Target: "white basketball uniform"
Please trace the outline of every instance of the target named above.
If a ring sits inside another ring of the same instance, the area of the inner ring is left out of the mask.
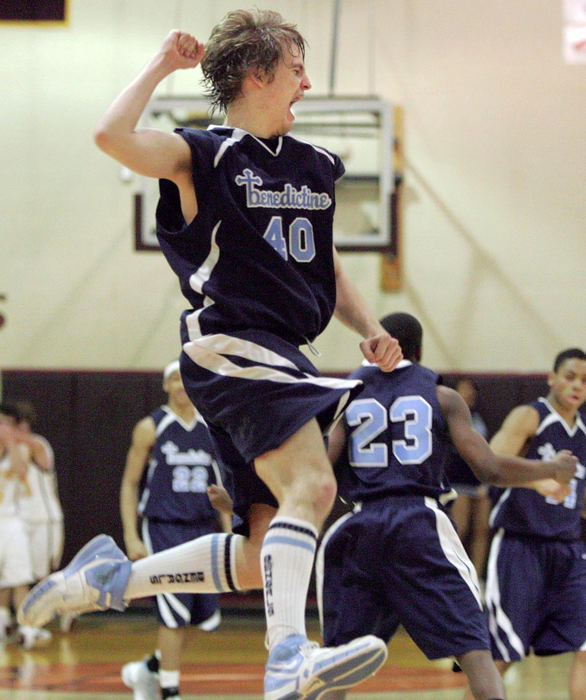
[[[32,461],[29,465],[26,481],[21,486],[19,501],[19,512],[24,521],[29,539],[33,570],[35,580],[43,579],[58,568],[62,556],[64,536],[63,531],[63,514],[58,496],[53,450],[48,442],[40,436],[36,435],[43,443],[49,458],[50,469],[42,469]]]
[[[20,481],[12,471],[9,456],[5,454],[0,457],[0,588],[10,588],[28,584],[33,581],[33,576],[29,545],[24,523],[18,512],[18,504]]]

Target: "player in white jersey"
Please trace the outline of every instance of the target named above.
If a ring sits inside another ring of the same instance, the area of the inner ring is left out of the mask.
[[[26,481],[31,452],[38,449],[36,443],[20,433],[17,426],[18,414],[16,407],[3,402],[0,406],[0,639],[7,637],[11,620],[10,605],[18,607],[26,596],[33,580],[33,574],[29,543],[24,522],[19,512],[19,495]],[[21,624],[18,629],[18,638],[26,650],[52,639],[50,632]]]
[[[35,409],[29,402],[17,402],[19,417],[18,427],[22,432],[35,438],[38,446],[30,461],[26,479],[21,490],[19,505],[20,514],[25,523],[29,537],[34,579],[40,580],[58,568],[62,557],[64,536],[63,527],[63,513],[59,499],[53,449],[48,441],[42,436],[32,432],[36,418]]]

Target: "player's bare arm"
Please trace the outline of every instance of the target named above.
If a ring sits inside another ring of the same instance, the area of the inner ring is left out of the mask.
[[[53,471],[54,467],[54,456],[53,451],[48,442],[40,436],[36,435],[29,435],[29,443],[32,461],[41,469],[47,471]]]
[[[233,503],[231,498],[226,489],[222,485],[212,484],[207,489],[208,497],[212,505],[219,513],[231,516],[233,513]]]
[[[133,431],[131,443],[127,456],[120,492],[120,508],[125,546],[129,559],[134,560],[147,556],[146,548],[139,535],[137,522],[138,502],[138,493],[139,485],[156,438],[156,428],[153,420],[149,415],[137,423]]]
[[[505,455],[496,454],[485,440],[473,427],[468,406],[457,391],[439,385],[437,392],[442,412],[448,424],[451,438],[459,454],[467,463],[480,481],[499,486],[524,486],[537,479],[552,478],[561,483],[569,482],[574,476],[578,460],[567,451],[559,452],[551,461],[529,460],[511,454]]]
[[[498,432],[493,437],[490,442],[491,449],[497,454],[504,455],[520,455],[524,453],[527,444],[536,433],[539,423],[539,414],[533,407],[524,405],[514,408],[507,416]]]
[[[519,455],[524,453],[526,446],[535,434],[539,424],[539,414],[532,406],[523,405],[515,408],[509,413],[499,430],[491,440],[490,445],[494,452],[501,455]],[[532,488],[545,497],[551,497],[559,502],[563,501],[568,494],[569,488],[551,479],[538,479],[524,484],[524,488]]]
[[[355,284],[344,271],[338,253],[334,247],[334,260],[337,298],[334,314],[343,324],[360,334],[364,339],[360,344],[361,351],[367,360],[378,365],[382,371],[392,371],[403,357],[398,342],[387,333],[381,325],[377,318],[373,315]]]
[[[233,502],[228,492],[222,484],[210,484],[207,489],[207,494],[211,504],[217,510],[222,531],[228,533],[232,531]]]
[[[157,85],[176,70],[194,68],[200,63],[204,53],[204,46],[191,35],[173,29],[164,41],[162,47],[130,85],[114,100],[97,125],[94,137],[97,144],[103,151],[133,171],[148,177],[169,179],[180,185],[191,168],[191,158],[189,147],[179,135],[153,129],[138,129],[137,124]]]

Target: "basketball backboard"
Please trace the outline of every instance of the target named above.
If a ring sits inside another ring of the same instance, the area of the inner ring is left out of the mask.
[[[306,98],[295,105],[296,117],[291,134],[297,137],[317,144],[339,155],[347,171],[336,187],[336,212],[334,222],[334,242],[339,250],[388,250],[391,246],[391,197],[394,183],[393,164],[393,112],[390,104],[376,98]],[[208,117],[208,102],[204,98],[184,97],[158,97],[150,101],[140,125],[170,131],[179,126],[204,128],[221,120]],[[136,248],[142,250],[158,249],[154,226],[156,205],[158,200],[158,184],[156,180],[140,178],[139,190],[135,199],[135,224]]]

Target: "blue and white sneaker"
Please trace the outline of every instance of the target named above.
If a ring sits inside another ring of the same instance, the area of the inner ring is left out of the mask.
[[[130,575],[131,563],[117,546],[112,538],[106,535],[98,535],[83,547],[63,570],[50,575],[31,590],[19,608],[17,616],[19,624],[41,627],[48,623],[55,615],[71,612],[79,613],[100,610],[113,609],[122,611],[127,607],[123,597],[127,582]]]
[[[336,647],[320,648],[316,643],[310,642],[303,635],[291,635],[277,645],[270,654],[266,665],[264,685],[264,700],[316,700],[327,691],[347,689],[354,686],[376,672],[387,658],[387,648],[383,640],[371,635],[358,638],[349,643]]]

